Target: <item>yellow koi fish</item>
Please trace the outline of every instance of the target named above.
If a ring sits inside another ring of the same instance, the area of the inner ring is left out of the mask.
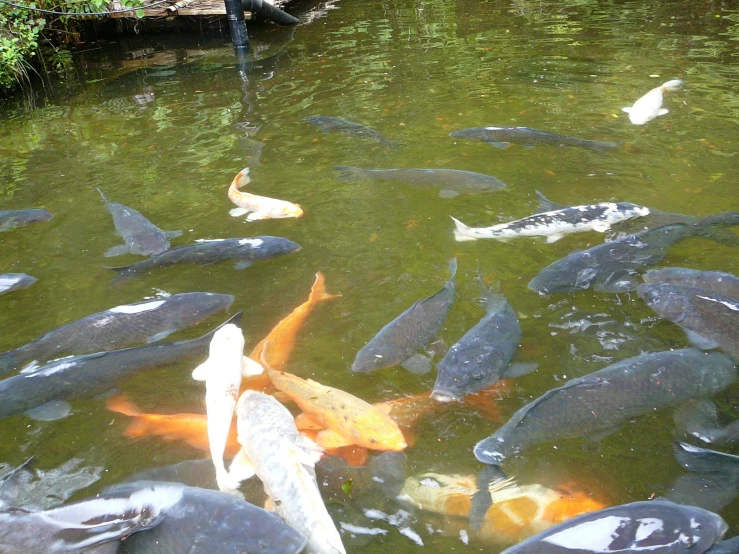
[[[241,192],[240,188],[250,183],[249,168],[245,168],[236,175],[228,190],[228,197],[239,208],[230,209],[230,216],[237,217],[247,214],[246,222],[267,219],[290,218],[297,218],[303,216],[303,211],[299,205],[287,201]]]

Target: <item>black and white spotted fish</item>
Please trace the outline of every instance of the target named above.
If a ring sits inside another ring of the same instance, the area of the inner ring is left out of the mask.
[[[483,228],[470,227],[453,217],[456,228],[454,232],[456,241],[466,241],[484,238],[490,238],[504,241],[512,238],[545,236],[548,243],[556,242],[567,234],[591,231],[605,232],[614,224],[630,219],[649,215],[649,208],[625,202],[603,202],[594,204],[575,206],[542,212],[513,221]]]

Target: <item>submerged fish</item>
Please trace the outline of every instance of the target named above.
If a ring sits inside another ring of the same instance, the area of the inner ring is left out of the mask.
[[[453,303],[455,290],[455,279],[457,264],[455,257],[450,263],[451,278],[439,292],[423,300],[419,300],[392,321],[383,327],[358,353],[352,365],[352,371],[365,372],[391,367],[407,361],[420,349],[426,346],[437,334],[444,323]]]
[[[578,147],[598,151],[618,147],[620,143],[584,139],[566,136],[524,127],[503,127],[490,126],[486,127],[477,127],[464,129],[450,133],[449,137],[485,142],[497,148],[507,148],[512,142],[528,148],[532,148],[538,145],[567,146]]]
[[[162,511],[163,517],[158,526],[148,532],[135,534],[122,541],[119,554],[165,554],[202,553],[297,554],[303,550],[306,542],[305,538],[277,516],[232,495],[216,491],[173,483],[140,481],[113,486],[107,489],[107,493],[126,493],[130,491],[154,491],[165,486],[180,493],[180,499]]]
[[[397,143],[389,140],[376,131],[366,126],[337,117],[325,116],[308,116],[303,120],[319,127],[325,134],[334,131],[340,132],[354,137],[363,138],[374,140],[385,146],[397,146]]]
[[[653,269],[646,272],[643,276],[644,281],[649,284],[662,283],[670,283],[676,285],[681,285],[701,288],[713,292],[739,300],[739,277],[729,273],[714,271],[701,271],[693,269],[674,267],[667,268]]]
[[[709,400],[705,399],[688,402],[675,411],[674,419],[678,430],[707,443],[714,444],[730,444],[739,442],[739,420],[734,421],[723,427],[719,426],[716,404]]]
[[[694,554],[701,554],[720,541],[728,527],[725,521],[717,514],[692,506],[684,506],[663,500],[636,502],[608,508],[579,516],[541,533],[505,550],[502,554],[551,554],[628,553],[647,552],[651,554],[676,554],[688,551]]]
[[[292,217],[297,218],[303,216],[303,211],[299,205],[287,201],[241,192],[240,189],[250,183],[249,168],[247,167],[239,172],[233,180],[228,190],[228,198],[239,207],[229,211],[231,216],[236,217],[247,215],[246,222],[268,219],[288,218]]]
[[[623,422],[662,407],[673,405],[692,398],[710,396],[736,381],[737,369],[730,359],[719,353],[705,353],[692,348],[677,350],[644,354],[618,362],[593,373],[568,381],[565,385],[551,390],[521,408],[491,436],[477,443],[474,449],[475,457],[483,463],[498,465],[505,459],[536,444],[567,438],[614,432]]]
[[[0,354],[0,374],[31,360],[41,362],[67,354],[83,354],[124,347],[141,342],[155,342],[180,329],[193,325],[230,306],[235,298],[230,295],[198,292],[178,294],[168,297],[115,307],[83,318],[52,330],[20,348]]]
[[[735,359],[739,361],[739,300],[700,288],[662,283],[638,285],[637,293],[645,302],[652,309],[662,318],[680,326],[685,332],[689,340],[694,346],[704,349],[720,348]]]
[[[0,274],[0,295],[10,292],[24,289],[29,287],[37,281],[36,278],[23,273],[7,273],[5,274]]]
[[[109,268],[118,272],[118,276],[127,277],[155,268],[187,263],[208,265],[228,260],[237,260],[236,269],[244,269],[250,267],[254,262],[278,256],[296,251],[302,247],[287,238],[268,236],[256,236],[258,237],[204,240],[196,241],[197,244],[178,247],[153,256],[148,259],[126,266]]]
[[[366,169],[350,166],[336,166],[333,168],[340,172],[340,177],[344,179],[363,179],[397,181],[426,186],[440,186],[444,189],[439,195],[443,197],[451,197],[455,194],[463,193],[472,194],[499,191],[507,185],[495,177],[475,172],[449,169]]]
[[[106,204],[106,208],[112,216],[117,233],[124,239],[125,244],[112,247],[105,253],[105,257],[113,257],[130,253],[145,256],[159,254],[169,249],[170,245],[168,239],[180,236],[183,231],[162,231],[136,210],[118,203],[109,201],[98,187],[98,191]]]
[[[50,220],[54,216],[49,212],[42,209],[23,209],[21,210],[0,210],[0,232],[7,231],[20,227]]]
[[[661,115],[667,114],[669,110],[662,108],[663,98],[663,92],[668,91],[677,91],[684,82],[679,79],[666,82],[650,91],[640,98],[630,107],[621,108],[623,112],[627,113],[632,124],[638,125],[642,125]]]
[[[0,381],[0,418],[20,413],[53,400],[61,400],[90,397],[110,389],[118,383],[137,372],[179,362],[194,357],[206,355],[209,344],[216,329],[198,338],[184,341],[159,343],[151,345],[70,357],[60,359]],[[225,323],[237,323],[241,316],[240,311]]]
[[[238,440],[243,447],[230,467],[230,474],[235,479],[241,481],[255,474],[261,480],[277,514],[288,524],[308,539],[307,552],[314,554],[346,554],[341,538],[322,500],[315,477],[314,467],[321,454],[321,448],[299,434],[289,411],[272,397],[253,391],[246,391],[240,397],[237,408]]]

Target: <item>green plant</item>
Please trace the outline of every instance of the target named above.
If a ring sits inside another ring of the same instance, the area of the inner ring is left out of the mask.
[[[0,10],[0,89],[10,89],[28,81],[28,71],[31,67],[27,60],[37,53],[39,34],[46,24],[44,19],[34,19],[31,12],[19,9],[3,7]]]

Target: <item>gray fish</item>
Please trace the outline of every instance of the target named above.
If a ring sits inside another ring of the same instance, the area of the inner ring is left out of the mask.
[[[601,435],[615,431],[623,422],[643,414],[693,398],[713,395],[736,380],[737,371],[733,361],[718,352],[705,353],[693,348],[644,354],[618,362],[591,374],[571,380],[561,387],[549,391],[520,409],[491,436],[477,443],[474,449],[475,456],[481,462],[495,465],[535,444],[580,436]]]
[[[124,239],[125,244],[112,247],[105,254],[106,258],[130,253],[140,255],[147,256],[161,253],[169,249],[170,245],[168,239],[180,236],[183,231],[162,231],[136,210],[118,203],[109,201],[98,187],[98,191],[105,202],[107,210],[111,213],[117,233]]]
[[[27,288],[29,287],[37,281],[37,279],[24,273],[7,273],[5,274],[0,274],[0,295],[10,292]]]
[[[194,357],[206,358],[210,342],[217,329],[198,338],[176,342],[166,342],[150,345],[63,358],[0,381],[0,418],[20,413],[51,401],[90,397],[108,390],[137,372],[179,362]],[[241,316],[240,312],[222,325],[238,322]]]
[[[235,298],[230,295],[198,292],[179,294],[166,298],[159,298],[128,305],[121,305],[99,313],[93,314],[50,331],[20,348],[0,354],[0,375],[32,360],[41,362],[67,354],[85,354],[125,347],[140,342],[155,342],[180,329],[193,325],[230,306]]]
[[[384,137],[378,132],[366,126],[337,117],[325,116],[309,116],[304,118],[304,121],[308,122],[317,126],[326,134],[332,131],[340,132],[355,137],[364,138],[374,140],[385,146],[394,147],[397,143],[389,140]]]
[[[0,512],[0,552],[7,554],[70,554],[115,552],[115,546],[105,550],[99,550],[101,545],[119,540],[133,534],[154,527],[162,521],[164,512],[182,499],[182,488],[169,484],[162,484],[151,488],[99,495],[95,497],[45,511],[35,512],[17,508],[10,508]]]
[[[518,347],[521,336],[521,329],[514,310],[503,296],[489,294],[485,316],[456,343],[449,350],[437,367],[438,373],[431,397],[438,401],[460,400],[466,395],[480,391],[492,385],[503,375]]]
[[[440,186],[444,189],[439,196],[450,197],[455,193],[464,193],[471,194],[492,192],[504,189],[507,185],[495,177],[475,172],[447,169],[366,169],[350,166],[334,166],[342,179],[362,179],[396,181],[425,186]]]
[[[739,554],[739,535],[730,539],[724,540],[716,544],[707,551],[707,554]]]
[[[647,283],[651,284],[660,283],[668,283],[696,287],[717,293],[726,296],[739,299],[739,278],[730,273],[714,271],[703,271],[692,269],[676,267],[652,269],[643,274],[643,280]]]
[[[0,232],[7,231],[20,227],[50,220],[54,216],[49,212],[42,209],[25,209],[21,210],[8,210],[0,211]]]
[[[566,136],[524,127],[503,127],[489,126],[487,127],[477,127],[464,129],[450,133],[449,137],[485,142],[497,148],[507,148],[512,142],[528,148],[532,148],[538,145],[565,146],[579,147],[601,152],[621,145],[616,142],[590,140]]]
[[[106,490],[107,494],[134,494],[138,491],[155,491],[162,486],[180,491],[180,500],[162,510],[162,519],[157,527],[149,531],[133,535],[121,543],[119,553],[146,554],[234,554],[238,553],[261,554],[296,554],[302,550],[306,542],[305,538],[276,515],[227,493],[165,482],[141,481],[112,487]]]
[[[637,293],[660,317],[678,325],[684,330],[691,344],[699,348],[706,349],[720,348],[735,359],[739,360],[739,300],[700,288],[662,283],[642,284],[637,289]]]
[[[151,269],[179,264],[193,264],[208,265],[228,260],[237,260],[236,269],[244,269],[251,266],[254,262],[278,256],[300,250],[300,246],[287,238],[268,236],[258,236],[256,237],[223,239],[197,240],[196,244],[178,247],[153,256],[145,260],[126,266],[109,268],[118,272],[119,277],[126,278]]]
[[[357,354],[352,366],[352,371],[367,373],[376,370],[395,366],[408,360],[420,349],[426,346],[438,333],[445,321],[453,303],[455,291],[455,279],[457,264],[456,258],[451,261],[449,266],[451,277],[444,287],[437,293],[423,300],[419,300],[392,321],[383,327]]]
[[[716,405],[712,401],[706,399],[688,402],[675,411],[674,420],[679,432],[689,435],[709,444],[731,444],[739,442],[739,419],[723,427],[719,425]]]
[[[615,553],[682,554],[688,551],[692,554],[702,554],[719,542],[729,527],[719,515],[694,506],[685,506],[664,500],[653,500],[620,505],[581,515],[568,520],[505,550],[500,554],[602,554]]]

